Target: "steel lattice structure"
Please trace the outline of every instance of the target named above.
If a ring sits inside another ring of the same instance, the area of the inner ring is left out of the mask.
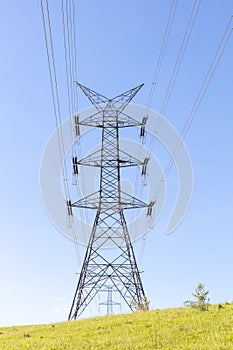
[[[113,313],[113,306],[116,305],[121,305],[121,303],[113,301],[113,292],[116,291],[114,287],[115,286],[110,286],[106,285],[104,290],[103,288],[101,291],[102,292],[107,292],[107,301],[105,302],[101,302],[100,301],[99,306],[104,305],[108,306],[107,307],[107,315],[112,315]]]
[[[77,166],[91,166],[100,167],[100,179],[98,191],[73,203],[68,202],[68,212],[72,216],[72,208],[86,208],[96,210],[96,214],[77,286],[69,315],[69,320],[77,318],[101,289],[107,284],[111,284],[120,294],[131,310],[137,306],[144,307],[146,299],[132,244],[130,238],[125,217],[124,210],[148,207],[149,216],[151,211],[151,206],[121,190],[121,167],[140,166],[145,170],[148,159],[141,161],[120,150],[119,143],[119,134],[120,128],[138,126],[145,127],[145,119],[140,123],[122,112],[123,110],[141,88],[143,84],[132,89],[112,99],[107,98],[82,85],[78,84],[81,89],[97,110],[96,114],[81,121],[76,119],[76,126],[82,125],[100,128],[102,132],[102,142],[99,150],[82,159],[73,159],[73,164],[77,171]],[[109,239],[115,248],[110,257],[107,250],[102,248]]]

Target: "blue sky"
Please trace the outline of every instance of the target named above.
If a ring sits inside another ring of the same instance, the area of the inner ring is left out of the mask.
[[[0,139],[1,165],[1,230],[0,259],[1,272],[0,305],[0,325],[10,325],[66,321],[77,280],[77,273],[80,267],[75,252],[74,244],[59,233],[50,221],[44,209],[40,195],[39,172],[41,157],[45,146],[55,126],[41,18],[40,1],[0,2],[0,74],[1,118]],[[164,211],[158,223],[148,235],[142,262],[143,280],[146,292],[153,308],[182,306],[200,281],[210,290],[210,301],[215,303],[233,300],[232,248],[233,240],[232,220],[233,198],[233,162],[231,153],[233,148],[233,101],[232,97],[233,81],[233,42],[231,38],[185,141],[190,153],[194,174],[194,186],[192,200],[187,214],[178,229],[171,235],[165,235],[165,228],[177,195],[177,180],[175,170],[171,171],[167,181],[168,193]],[[78,73],[80,82],[107,96],[113,96],[144,82],[144,88],[135,99],[135,103],[146,105],[171,1],[90,1],[78,0],[77,5],[77,43]],[[181,132],[233,8],[233,1],[207,0],[202,3],[165,117]],[[178,51],[193,2],[180,0],[152,108],[159,111]],[[50,1],[60,88],[62,100],[66,99],[63,50],[61,31],[60,1]],[[89,107],[89,102],[81,97],[80,108]],[[135,244],[136,253],[140,252],[140,241]],[[64,106],[62,119],[69,117]]]

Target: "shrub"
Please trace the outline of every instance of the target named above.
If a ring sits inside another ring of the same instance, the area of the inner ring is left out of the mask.
[[[209,292],[210,291],[205,291],[205,285],[200,283],[199,283],[194,293],[192,294],[196,299],[195,301],[189,300],[185,301],[184,303],[185,307],[188,307],[197,309],[201,311],[207,311],[208,309],[209,301],[209,297],[207,300],[207,296]]]

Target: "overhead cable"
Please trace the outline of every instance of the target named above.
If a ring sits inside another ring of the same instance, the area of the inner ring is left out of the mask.
[[[70,200],[70,195],[69,190],[67,173],[66,164],[64,160],[65,158],[65,154],[63,134],[61,127],[61,114],[60,101],[58,89],[57,75],[56,72],[55,58],[52,33],[49,7],[48,0],[46,0],[46,5],[44,8],[43,0],[41,0],[41,7],[44,35],[49,71],[49,75],[51,91],[54,110],[55,119],[57,136],[58,140],[59,151],[61,163],[62,165],[64,162],[64,166],[62,166],[62,171],[64,187],[65,194],[66,200]]]
[[[157,198],[163,186],[164,179],[166,179],[174,163],[174,160],[187,134],[196,115],[202,101],[205,95],[213,77],[224,52],[231,37],[233,28],[231,27],[233,16],[231,16],[227,24],[223,34],[215,52],[215,53],[205,76],[202,84],[199,90],[193,105],[188,116],[185,124],[181,134],[181,139],[176,145],[173,152],[173,156],[171,156],[166,168],[163,179],[161,179],[159,184],[157,188]]]
[[[145,116],[147,116],[152,103],[155,91],[156,86],[158,81],[162,65],[166,51],[167,46],[169,37],[172,27],[176,10],[178,2],[178,0],[173,0],[166,26],[166,27],[162,41],[162,42],[158,58],[155,71],[152,82],[147,103],[146,108]]]

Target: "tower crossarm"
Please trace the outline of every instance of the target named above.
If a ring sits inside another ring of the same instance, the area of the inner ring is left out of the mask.
[[[119,115],[125,108],[130,102],[137,93],[142,87],[145,84],[141,84],[115,97],[110,99],[106,97],[101,94],[96,92],[85,86],[78,83],[77,84],[82,91],[95,107],[97,111],[102,113],[107,111],[109,115],[110,110],[111,112],[115,111]]]
[[[101,114],[99,113],[94,114],[84,119],[79,121],[79,125],[81,126],[100,127],[98,128],[109,127],[117,127],[122,128],[127,127],[142,126],[143,124],[132,117],[127,115],[127,114],[121,112],[117,121],[113,118],[109,116],[104,119],[104,122]]]
[[[145,84],[141,84],[136,87],[125,92],[117,96],[110,100],[115,104],[113,105],[118,105],[118,112],[121,113],[124,109],[130,102],[138,92],[143,86]]]
[[[117,198],[113,195],[109,194],[105,196],[103,195],[101,198],[101,202],[99,201],[100,191],[98,191],[77,201],[71,204],[72,207],[81,208],[92,209],[99,210],[101,206],[101,210],[121,210],[131,209],[146,208],[150,207],[150,203],[148,204],[120,190],[120,194],[119,198]]]
[[[111,153],[110,155],[106,154],[102,155],[101,153],[101,149],[100,149],[76,162],[79,165],[83,165],[87,166],[100,167],[102,166],[107,167],[123,167],[138,166],[143,166],[145,161],[144,160],[142,161],[121,150],[119,150],[119,158],[117,159],[111,158]]]
[[[104,107],[109,100],[108,98],[101,94],[96,92],[85,86],[78,83],[77,84],[78,86],[95,107],[98,111],[98,112],[102,112],[104,109]]]

